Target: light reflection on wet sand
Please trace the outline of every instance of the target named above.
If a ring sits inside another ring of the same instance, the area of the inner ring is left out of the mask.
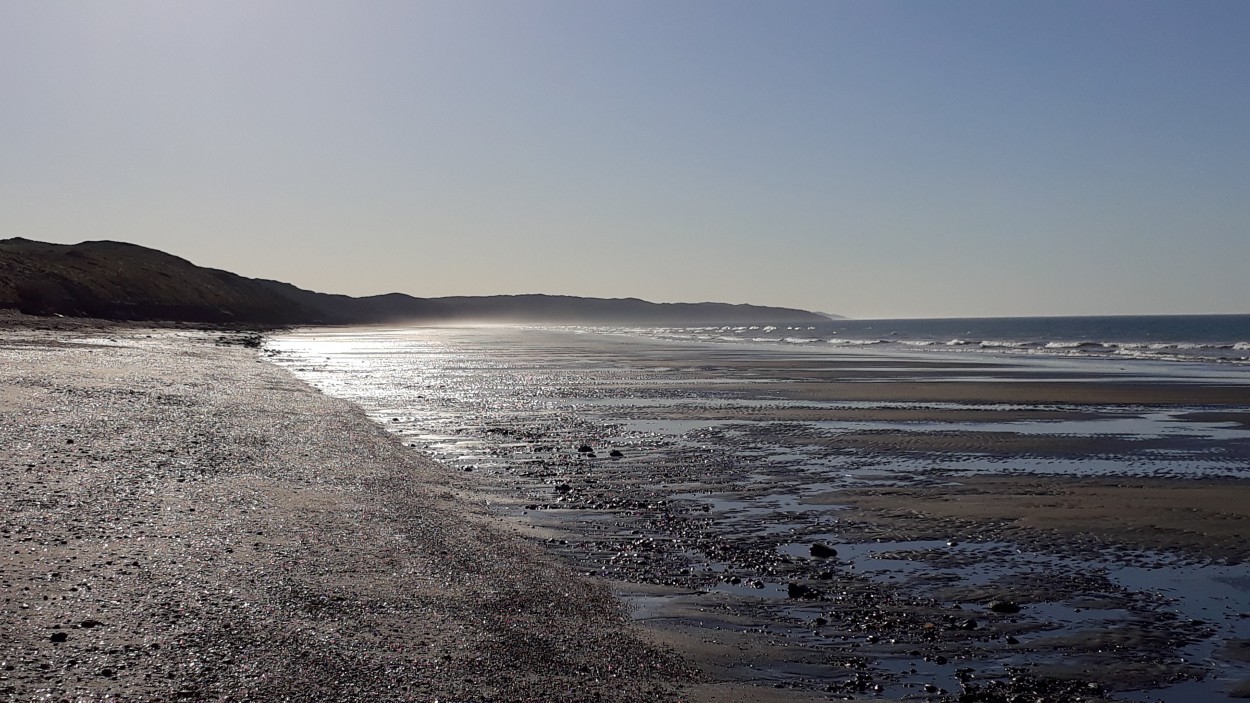
[[[947,359],[920,353],[889,356],[842,350],[737,348],[544,331],[498,328],[305,332],[274,339],[275,359],[327,392],[353,400],[408,443],[447,462],[450,482],[485,496],[495,510],[559,536],[551,547],[633,598],[647,624],[683,641],[716,639],[731,628],[744,656],[736,665],[709,643],[700,654],[717,675],[817,691],[895,695],[957,695],[970,667],[989,682],[1024,676],[1095,684],[1114,691],[1146,690],[1143,700],[1179,701],[1217,695],[1250,673],[1245,663],[1222,656],[1227,644],[1250,638],[1245,515],[1210,514],[1178,487],[1223,480],[1214,490],[1250,496],[1241,480],[1250,475],[1249,372],[1189,365],[1009,358]],[[1190,532],[1135,512],[1143,493],[1188,496]],[[1079,531],[1028,522],[1048,501],[1083,518]],[[1000,480],[981,493],[1018,494],[999,515],[968,493],[974,475]],[[1023,607],[1010,617],[984,610],[995,593],[1010,593]],[[814,540],[838,545],[837,560],[811,559],[801,552]],[[1106,631],[1121,633],[1107,654]],[[944,511],[953,499],[969,510]],[[971,618],[975,629],[950,629]]]

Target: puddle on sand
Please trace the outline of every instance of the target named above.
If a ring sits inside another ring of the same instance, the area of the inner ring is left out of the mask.
[[[960,587],[981,586],[971,592],[985,594],[978,603],[960,602],[962,606],[984,607],[996,583],[1010,591],[1031,580],[1043,584],[1051,574],[1087,574],[1094,577],[1087,592],[1075,592],[1062,600],[1022,601],[1012,619],[1032,634],[1019,636],[1026,648],[1030,641],[1060,641],[1085,634],[1114,632],[1121,626],[1169,628],[1169,622],[1181,623],[1200,634],[1179,652],[1191,662],[1210,671],[1206,678],[1149,690],[1116,694],[1125,700],[1173,703],[1219,699],[1235,684],[1250,678],[1250,663],[1229,662],[1218,653],[1228,642],[1250,639],[1250,567],[1186,563],[1164,553],[1126,551],[1102,561],[1018,551],[1009,543],[953,543],[945,541],[884,541],[868,543],[840,543],[837,533],[805,535],[802,541],[779,544],[778,553],[797,559],[809,559],[813,543],[836,549],[836,557],[811,561],[853,569],[869,579],[891,582],[918,595],[940,597],[942,592],[959,592]],[[904,656],[884,657],[877,663],[911,682],[936,682],[939,687],[959,684],[953,667],[941,667]],[[1004,651],[997,659],[1005,672],[1007,667],[1041,663],[1050,657],[1058,664],[1073,655],[1056,652],[1052,657]],[[932,576],[936,569],[948,575],[936,587],[920,576]],[[1098,579],[1104,579],[1114,592],[1098,594]],[[1156,618],[1159,614],[1179,616],[1179,620]],[[1128,562],[1153,563],[1154,567],[1124,564]],[[785,599],[786,593],[768,594]]]
[[[918,421],[888,422],[854,421],[811,421],[806,424],[824,430],[838,432],[872,431],[941,432],[973,430],[988,433],[1009,433],[1033,436],[1049,436],[1053,435],[1075,437],[1116,436],[1143,439],[1158,439],[1168,437],[1186,437],[1215,440],[1250,440],[1250,431],[1227,422],[1202,422],[1180,418],[1185,412],[1174,413],[1144,412],[1120,413],[1120,417],[1095,416],[1090,410],[1091,418],[1075,420],[1019,420],[999,422],[940,422]],[[1103,408],[1101,413],[1112,414],[1113,409]]]

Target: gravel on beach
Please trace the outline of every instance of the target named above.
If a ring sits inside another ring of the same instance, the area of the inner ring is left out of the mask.
[[[632,627],[605,586],[580,576],[442,483],[433,461],[403,447],[354,407],[313,390],[281,369],[261,361],[243,338],[201,331],[116,328],[45,330],[0,329],[0,646],[0,695],[8,700],[658,701],[683,699],[682,688],[699,678],[677,655],[649,642]]]

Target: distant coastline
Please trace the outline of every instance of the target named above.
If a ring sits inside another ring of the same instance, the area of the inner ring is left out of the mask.
[[[625,324],[642,325],[763,323],[790,324],[827,322],[836,316],[789,308],[711,302],[689,303],[655,303],[635,298],[607,299],[538,294],[467,297],[419,298],[400,293],[361,297],[312,292],[281,281],[248,278],[226,271],[202,267],[162,251],[123,242],[90,241],[68,246],[16,238],[0,240],[0,309],[15,309],[30,315],[57,315],[115,320],[171,321],[286,325],[483,322],[569,324]]]

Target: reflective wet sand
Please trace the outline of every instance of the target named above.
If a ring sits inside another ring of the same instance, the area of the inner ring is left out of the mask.
[[[869,695],[995,701],[1014,695],[1179,701],[1223,696],[1250,678],[1243,651],[1250,636],[1249,508],[1250,376],[1244,367],[994,357],[981,354],[867,354],[850,351],[678,343],[593,334],[497,328],[310,332],[279,337],[269,344],[272,358],[329,393],[354,400],[411,446],[443,460],[449,480],[465,500],[481,501],[585,572],[606,580],[634,605],[636,618],[718,680],[751,682],[792,695]]]

